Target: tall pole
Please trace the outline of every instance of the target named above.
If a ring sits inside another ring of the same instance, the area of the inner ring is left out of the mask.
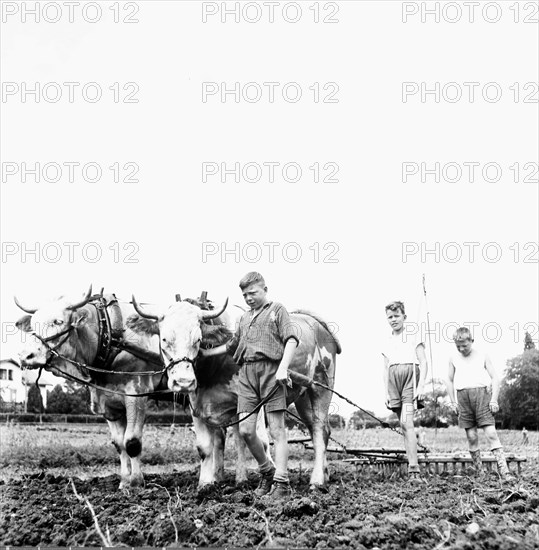
[[[428,338],[429,356],[431,368],[431,380],[434,403],[435,417],[435,440],[437,436],[438,410],[438,402],[435,394],[434,379],[434,370],[432,352],[431,336],[430,325],[430,315],[427,297],[426,284],[426,277],[424,272],[422,278],[424,296],[426,311],[427,333]]]

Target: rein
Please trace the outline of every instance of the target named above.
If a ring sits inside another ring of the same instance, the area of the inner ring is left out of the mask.
[[[271,392],[248,414],[244,417],[227,423],[217,424],[212,423],[196,415],[196,411],[190,403],[190,408],[192,412],[192,416],[198,418],[205,424],[209,427],[214,428],[218,428],[225,429],[232,426],[236,425],[244,421],[251,416],[259,411],[273,396],[279,388],[279,383],[277,382]]]
[[[161,358],[156,354],[114,337],[113,330],[106,310],[107,306],[102,295],[98,295],[91,303],[96,309],[98,318],[99,334],[99,343],[95,362],[105,367],[112,362],[117,354],[111,358],[113,347],[119,352],[124,351],[142,360],[159,366],[163,365]],[[51,336],[43,337],[34,331],[28,332],[43,344],[51,354],[61,360],[69,363],[84,371],[92,371],[102,373],[118,375],[145,376],[162,375],[166,373],[168,367],[164,367],[159,370],[145,371],[136,373],[129,371],[120,371],[89,365],[70,358],[57,351],[69,338],[75,327],[71,325],[62,331]],[[172,390],[161,390],[132,394],[117,391],[106,388],[68,373],[57,367],[51,365],[51,367],[64,377],[104,392],[131,397],[141,397],[169,393],[173,393]],[[54,346],[48,342],[61,338]]]

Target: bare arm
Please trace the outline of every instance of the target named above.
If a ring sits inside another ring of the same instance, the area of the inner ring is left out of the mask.
[[[485,355],[485,368],[491,378],[492,382],[492,395],[490,405],[491,412],[495,413],[499,411],[498,400],[500,385],[500,380],[498,375],[496,371],[492,365],[492,363],[489,357]]]
[[[449,363],[447,380],[445,382],[449,399],[450,399],[450,404],[452,409],[456,411],[457,405],[455,397],[454,381],[455,371],[455,367],[450,359]]]
[[[276,373],[276,378],[278,382],[282,380],[286,381],[288,376],[288,368],[293,359],[298,343],[295,338],[289,338],[286,342],[284,349],[282,358]]]
[[[416,348],[416,355],[419,361],[420,369],[420,374],[417,391],[417,397],[420,401],[424,396],[424,388],[427,375],[428,371],[428,365],[426,357],[425,348],[423,344],[419,344]]]
[[[389,402],[390,400],[388,388],[389,380],[389,363],[388,358],[384,355],[383,354],[384,362],[384,368],[383,379],[385,391],[385,401],[386,407],[390,408],[389,407]]]

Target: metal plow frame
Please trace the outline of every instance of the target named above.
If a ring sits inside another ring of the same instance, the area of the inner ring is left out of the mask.
[[[354,455],[354,458],[346,458],[341,461],[354,464],[357,470],[369,469],[389,473],[406,471],[405,467],[408,463],[405,450],[398,448],[355,448],[328,446],[327,452]],[[421,470],[425,473],[437,474],[448,473],[455,475],[463,475],[466,466],[471,464],[472,460],[469,454],[463,452],[445,453],[436,453],[418,449],[418,460]],[[510,469],[512,464],[516,464],[517,473],[521,474],[521,464],[527,461],[525,456],[507,452],[505,456]],[[497,471],[497,462],[493,454],[484,452],[482,456],[482,462],[487,471]],[[309,438],[298,438],[287,441],[291,443],[302,443],[305,449],[314,450]]]

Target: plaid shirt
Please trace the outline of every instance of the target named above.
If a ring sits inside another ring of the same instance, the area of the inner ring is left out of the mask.
[[[240,365],[246,362],[269,360],[278,361],[282,359],[285,344],[291,338],[295,339],[299,346],[299,339],[285,307],[277,302],[267,302],[257,314],[251,310],[245,312],[242,316],[237,330],[234,336],[227,344],[227,351],[234,354],[234,360]]]

